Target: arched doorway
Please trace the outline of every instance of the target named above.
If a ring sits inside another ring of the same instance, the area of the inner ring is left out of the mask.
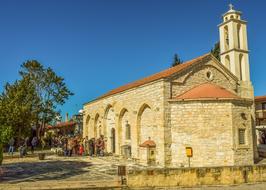
[[[115,147],[116,149],[115,144],[115,137],[116,139],[115,134],[115,130],[113,127],[111,130],[111,149],[112,153],[115,153]]]

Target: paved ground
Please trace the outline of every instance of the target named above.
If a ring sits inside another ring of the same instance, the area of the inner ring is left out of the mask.
[[[134,168],[143,168],[145,167],[132,163],[134,162],[121,160],[115,157],[103,157],[99,158],[79,157],[60,157],[53,155],[48,155],[45,160],[42,161],[38,159],[37,154],[24,158],[18,158],[15,154],[14,158],[6,157],[2,166],[0,174],[0,190],[15,190],[51,189],[95,189],[100,186],[104,189],[121,189],[120,179],[117,176],[117,166],[125,163],[129,169]],[[184,190],[199,190],[203,189],[210,190],[266,190],[266,183],[262,183],[260,184],[246,184],[238,186],[207,187],[195,188],[182,188]],[[181,188],[160,188],[156,188],[161,190],[166,189],[181,189]],[[147,189],[152,189],[150,188],[142,188],[142,190]]]
[[[2,175],[0,175],[0,189],[16,189],[18,186],[21,189],[42,189],[60,188],[64,186],[87,188],[98,186],[115,187],[121,187],[120,180],[117,175],[117,171],[118,165],[126,164],[128,168],[144,168],[129,161],[122,161],[115,157],[92,157],[94,158],[86,157],[59,157],[55,155],[48,155],[45,160],[38,160],[37,154],[24,158],[20,158],[16,155],[12,158],[5,158],[2,167]]]

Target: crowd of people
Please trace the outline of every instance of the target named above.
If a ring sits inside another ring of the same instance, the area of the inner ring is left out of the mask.
[[[33,154],[36,147],[41,147],[43,149],[48,148],[55,151],[58,155],[70,156],[74,155],[85,156],[87,155],[92,156],[104,156],[105,154],[105,143],[104,136],[102,135],[98,138],[93,138],[89,139],[88,137],[83,138],[79,136],[66,136],[58,135],[60,136],[55,136],[47,138],[43,138],[39,139],[36,136],[31,138],[26,137],[25,139],[21,139],[18,145],[17,146],[20,156],[21,157],[22,157],[28,154],[27,151],[30,148],[32,154]],[[15,139],[12,137],[9,141],[8,154],[13,156],[13,154],[15,150]]]
[[[27,150],[29,146],[33,155],[34,151],[38,144],[38,140],[36,136],[32,137],[31,139],[28,137],[27,137],[24,139],[20,139],[20,140],[17,145],[18,150],[21,158],[22,157],[26,155],[27,155]],[[12,156],[13,156],[14,152],[16,148],[15,140],[12,136],[8,143],[9,147],[8,148],[8,154]]]

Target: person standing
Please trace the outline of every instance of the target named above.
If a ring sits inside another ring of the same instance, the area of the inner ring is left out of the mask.
[[[70,138],[67,145],[68,152],[68,156],[71,157],[73,152],[74,146],[74,139]]]
[[[84,150],[85,148],[84,152],[85,150],[85,155],[88,155],[89,153],[89,140],[87,135],[83,141],[84,143]]]
[[[24,141],[23,148],[23,152],[24,156],[27,155],[27,150],[29,142],[29,137],[26,137]]]
[[[31,142],[31,153],[33,154],[34,153],[34,149],[37,145],[37,137],[36,136],[34,137],[33,138]]]
[[[94,139],[90,139],[88,142],[89,146],[89,156],[93,156],[94,152],[94,145],[95,147],[93,140]]]
[[[10,156],[10,153],[13,157],[14,149],[14,145],[15,141],[13,137],[11,137],[11,139],[9,141],[9,146],[8,153]]]

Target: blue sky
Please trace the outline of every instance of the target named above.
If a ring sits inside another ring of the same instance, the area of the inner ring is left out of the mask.
[[[12,82],[19,77],[18,70],[23,62],[30,59],[37,59],[44,65],[53,68],[59,75],[64,77],[69,88],[75,93],[61,109],[63,113],[68,112],[72,114],[81,109],[83,104],[116,87],[165,69],[170,66],[174,53],[178,53],[181,58],[185,61],[209,52],[212,47],[219,37],[217,25],[221,23],[221,15],[228,10],[229,0],[120,0],[8,0],[0,0],[0,92],[5,82]],[[255,91],[255,95],[266,95],[265,81],[266,61],[265,57],[266,49],[266,10],[266,1],[258,0],[232,0],[236,10],[242,11],[244,19],[248,21],[248,37],[249,43],[251,76]]]

